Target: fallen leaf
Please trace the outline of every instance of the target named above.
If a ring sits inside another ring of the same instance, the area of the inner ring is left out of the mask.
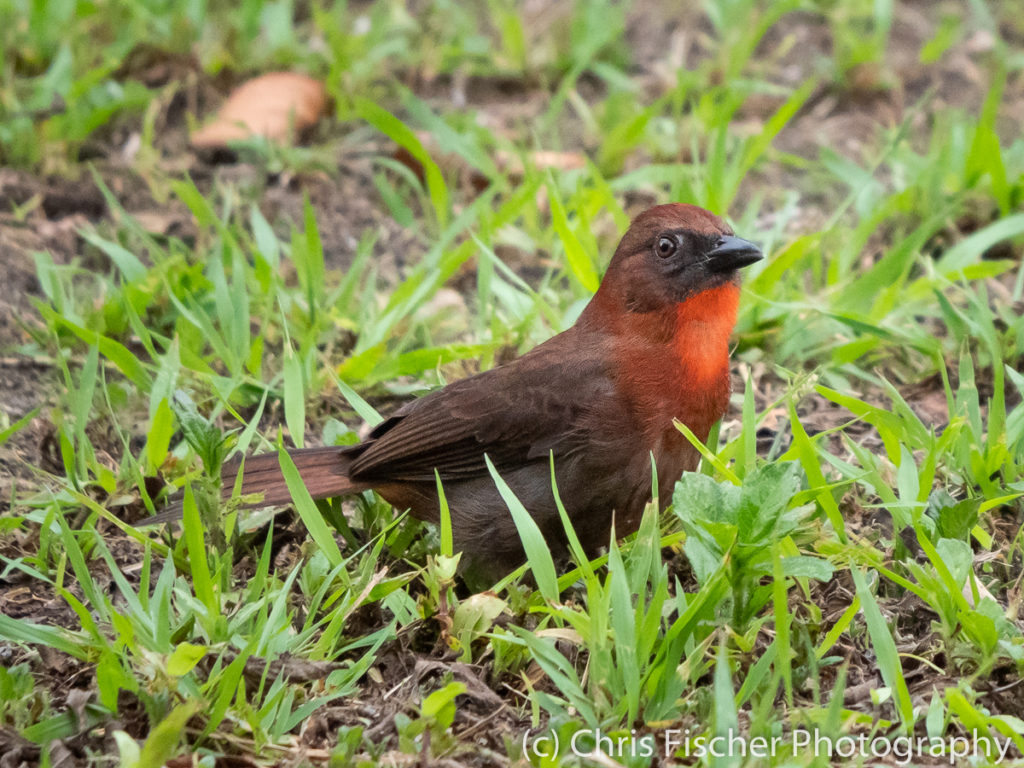
[[[179,211],[164,210],[154,209],[127,212],[127,216],[134,220],[137,225],[144,231],[150,234],[161,236],[166,236],[174,230],[179,230],[185,227],[188,222],[187,218]],[[119,218],[115,213],[115,218]]]
[[[979,599],[975,600],[970,578],[962,589],[962,593],[966,601],[970,608],[975,609],[980,602],[988,597],[998,604],[994,596],[980,580],[975,579],[975,585],[977,586],[978,598]]]
[[[496,169],[505,174],[514,182],[522,181],[528,167],[538,170],[572,171],[586,168],[588,158],[581,153],[544,150],[528,151],[521,154],[502,150],[498,150],[493,157]],[[442,152],[431,134],[417,131],[417,137],[425,149],[447,176],[455,176],[480,194],[490,185],[490,181],[484,173],[468,164],[465,158],[455,153]],[[421,162],[404,147],[396,146],[390,156],[411,170],[420,182],[425,185],[426,174]]]
[[[580,170],[586,167],[587,159],[585,155],[575,152],[568,152],[544,150],[538,150],[525,154],[526,164],[540,170],[550,169],[560,171]],[[520,178],[526,173],[523,158],[519,155],[502,151],[498,151],[495,156],[496,162],[500,168],[514,178]]]
[[[206,149],[225,148],[229,142],[244,140],[258,136],[277,142],[288,142],[304,130],[314,125],[324,112],[327,105],[326,91],[322,83],[305,75],[286,72],[264,74],[245,83],[232,92],[220,109],[214,121],[192,134],[191,141],[193,146]]]

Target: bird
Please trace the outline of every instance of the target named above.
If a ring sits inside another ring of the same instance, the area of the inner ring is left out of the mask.
[[[693,204],[673,203],[652,207],[637,215],[619,243],[595,294],[572,326],[510,362],[450,383],[404,405],[355,445],[288,450],[313,499],[357,494],[372,489],[397,510],[408,510],[416,518],[437,523],[440,512],[438,476],[448,505],[455,551],[462,551],[461,568],[481,579],[497,579],[525,561],[524,550],[513,519],[488,468],[486,457],[531,515],[554,553],[567,553],[568,541],[551,486],[552,462],[558,494],[584,550],[591,555],[608,545],[612,530],[619,538],[635,531],[652,496],[652,458],[657,476],[657,498],[663,508],[681,474],[697,469],[700,454],[673,422],[682,422],[703,442],[727,410],[730,396],[730,338],[736,322],[740,293],[739,270],[764,258],[758,245],[737,236],[722,218]],[[283,505],[292,501],[275,452],[245,458],[241,494],[262,493],[262,500],[252,506]],[[224,495],[230,496],[238,461],[224,465]]]

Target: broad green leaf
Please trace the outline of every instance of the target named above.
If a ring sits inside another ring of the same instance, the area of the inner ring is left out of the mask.
[[[178,645],[168,659],[167,664],[167,674],[174,676],[181,676],[189,673],[208,651],[206,646],[183,642]]]

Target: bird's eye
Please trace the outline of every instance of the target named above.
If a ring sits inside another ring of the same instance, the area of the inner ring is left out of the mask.
[[[656,253],[663,258],[668,258],[675,254],[678,248],[677,242],[672,238],[665,236],[659,238],[656,245]]]

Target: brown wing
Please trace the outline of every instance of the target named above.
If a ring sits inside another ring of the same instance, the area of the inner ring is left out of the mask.
[[[466,479],[486,474],[485,452],[500,471],[546,457],[551,449],[563,456],[585,442],[584,416],[593,412],[594,405],[614,395],[612,380],[600,356],[574,347],[574,338],[569,331],[540,346],[510,364],[453,383],[406,406],[374,430],[349,468],[351,479],[369,483],[386,481],[433,482],[435,467],[443,480]]]

